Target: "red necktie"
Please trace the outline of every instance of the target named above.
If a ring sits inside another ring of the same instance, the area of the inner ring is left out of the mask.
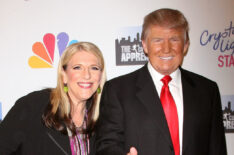
[[[180,155],[180,151],[179,136],[179,125],[178,120],[177,109],[173,98],[170,92],[168,85],[168,83],[172,80],[170,76],[166,75],[161,80],[163,83],[164,84],[162,88],[160,98],[164,111],[167,121],[169,129],[171,136],[172,141],[175,153],[175,155]]]

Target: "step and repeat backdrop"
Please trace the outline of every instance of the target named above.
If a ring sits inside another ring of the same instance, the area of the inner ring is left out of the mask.
[[[223,112],[223,120],[225,127],[228,151],[229,155],[234,154],[234,56],[234,0],[175,0],[171,1],[159,0],[120,0],[116,1],[108,0],[85,1],[77,0],[0,0],[0,98],[0,121],[2,120],[18,98],[32,91],[50,87],[55,87],[56,83],[56,78],[57,66],[60,56],[68,45],[75,42],[84,41],[94,42],[102,51],[105,59],[107,75],[108,80],[113,78],[134,71],[146,63],[147,58],[144,54],[140,38],[142,25],[144,16],[154,10],[161,8],[170,8],[177,9],[184,13],[188,20],[190,25],[190,36],[191,42],[189,50],[183,62],[183,68],[187,69],[207,77],[218,83],[221,95]]]

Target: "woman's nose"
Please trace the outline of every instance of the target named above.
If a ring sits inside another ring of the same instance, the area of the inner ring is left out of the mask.
[[[84,72],[84,78],[86,79],[90,79],[91,75],[90,70],[89,69],[85,69]]]

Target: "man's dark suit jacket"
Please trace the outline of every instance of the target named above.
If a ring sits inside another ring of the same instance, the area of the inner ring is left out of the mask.
[[[69,137],[60,133],[56,130],[50,129],[44,126],[41,118],[45,108],[50,102],[50,90],[46,89],[46,90],[39,91],[31,93],[30,94],[19,99],[6,116],[0,125],[0,155],[18,154],[21,155],[70,155],[71,153]],[[94,136],[90,140],[91,155],[94,155]]]
[[[144,67],[132,73],[113,79],[106,83],[103,92],[101,103],[97,134],[97,155],[126,155],[132,145],[138,150],[138,155],[174,155],[174,153],[169,131],[160,99],[148,70],[147,65],[144,66]],[[183,95],[184,111],[183,134],[183,144],[182,155],[226,155],[226,146],[225,137],[222,119],[222,111],[219,91],[216,83],[201,76],[182,69],[181,70]]]

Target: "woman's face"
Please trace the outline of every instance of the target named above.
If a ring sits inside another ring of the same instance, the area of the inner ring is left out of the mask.
[[[68,89],[68,93],[71,99],[74,103],[83,102],[84,102],[92,96],[96,91],[100,83],[102,73],[101,69],[101,65],[97,57],[93,54],[89,52],[83,51],[79,51],[74,54],[68,63],[67,66],[66,70],[63,75],[63,82],[67,84]]]

